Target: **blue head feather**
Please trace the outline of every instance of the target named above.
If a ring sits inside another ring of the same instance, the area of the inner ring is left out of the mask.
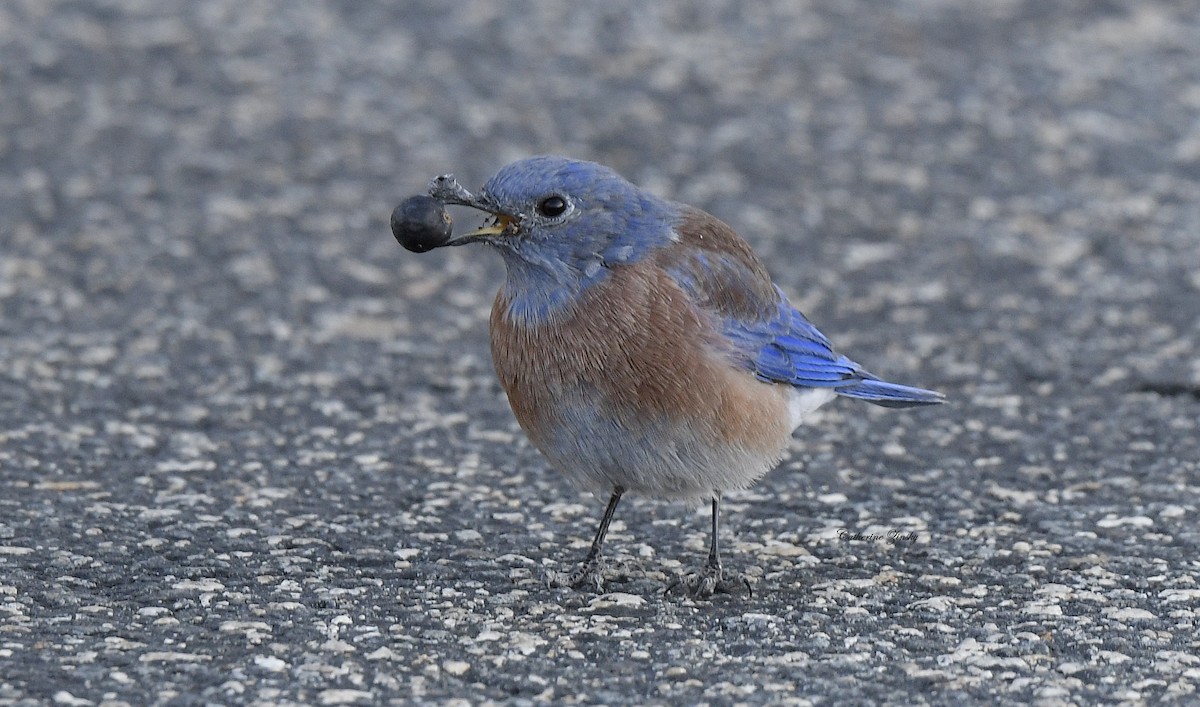
[[[516,219],[516,233],[494,236],[489,242],[500,250],[509,271],[504,291],[512,316],[536,324],[568,305],[585,289],[605,279],[611,266],[635,262],[671,241],[679,207],[639,189],[607,167],[595,163],[554,156],[540,156],[517,161],[504,167],[483,186],[483,196],[498,213]],[[557,216],[548,215],[539,207],[550,197],[560,197],[567,208]]]

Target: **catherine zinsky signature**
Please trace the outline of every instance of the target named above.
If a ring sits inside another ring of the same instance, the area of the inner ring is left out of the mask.
[[[845,541],[884,542],[894,545],[911,545],[917,542],[917,534],[911,531],[891,530],[886,533],[862,533],[843,528],[838,531],[838,538]]]

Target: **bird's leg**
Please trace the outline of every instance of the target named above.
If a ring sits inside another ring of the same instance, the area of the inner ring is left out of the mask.
[[[604,565],[601,555],[602,547],[617,506],[624,492],[623,487],[615,487],[609,501],[589,551],[582,563],[574,572],[551,572],[547,578],[551,587],[570,587],[574,588],[593,587],[598,591],[602,591],[604,579],[603,573]]]
[[[741,573],[725,573],[721,564],[719,550],[719,493],[712,497],[711,538],[709,553],[705,566],[699,571],[689,573],[683,577],[675,580],[666,588],[668,592],[678,587],[694,598],[707,598],[717,593],[734,594],[744,589],[751,596],[753,592],[749,580]]]

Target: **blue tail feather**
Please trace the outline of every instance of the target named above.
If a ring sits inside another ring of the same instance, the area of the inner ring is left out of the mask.
[[[841,396],[863,400],[883,407],[900,408],[944,403],[945,399],[941,393],[929,390],[887,382],[876,378],[871,377],[859,380],[845,386],[836,387],[835,392]]]

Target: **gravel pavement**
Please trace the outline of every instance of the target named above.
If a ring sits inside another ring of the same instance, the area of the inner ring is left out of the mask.
[[[652,3],[272,1],[268,0],[11,0],[0,5],[0,705],[288,704],[1195,704],[1200,702],[1200,17],[1193,1],[896,0]],[[894,412],[841,400],[797,433],[789,460],[757,486],[724,503],[726,563],[754,578],[754,596],[695,602],[661,590],[705,554],[706,509],[631,499],[621,505],[607,548],[622,570],[601,595],[546,588],[543,576],[580,560],[605,502],[571,488],[524,439],[492,374],[485,325],[504,268],[484,247],[405,253],[387,232],[390,209],[436,174],[452,172],[473,188],[509,160],[548,151],[601,161],[661,195],[702,206],[737,227],[766,260],[777,281],[842,350],[889,379],[943,390],[950,405]]]

